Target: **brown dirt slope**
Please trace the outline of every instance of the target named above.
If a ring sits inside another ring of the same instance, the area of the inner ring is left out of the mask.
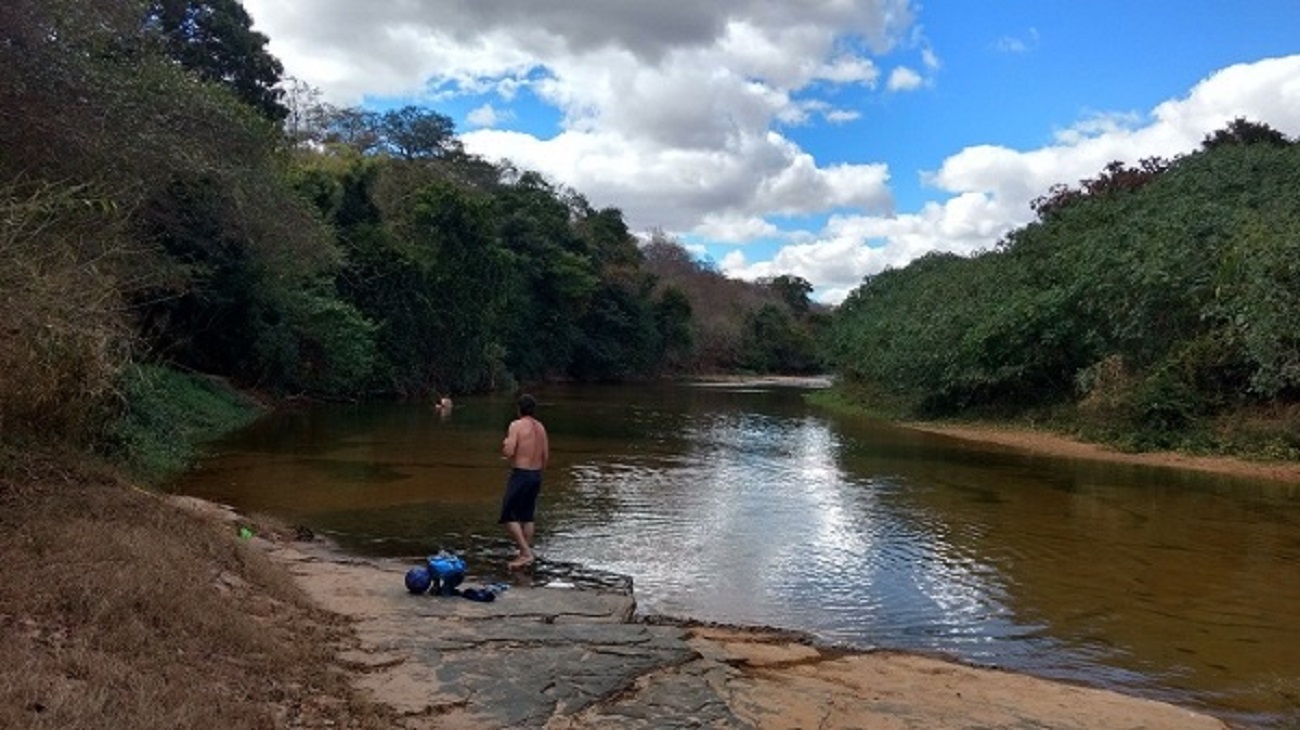
[[[0,727],[69,730],[99,728],[165,729],[338,727],[343,728],[388,728],[389,708],[363,701],[336,661],[336,652],[354,639],[345,619],[316,607],[263,552],[238,539],[233,525],[192,514],[124,484],[112,475],[66,466],[79,458],[71,454],[63,464],[32,464],[0,473],[0,702]]]

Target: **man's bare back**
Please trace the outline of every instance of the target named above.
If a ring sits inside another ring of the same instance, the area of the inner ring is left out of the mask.
[[[543,470],[549,459],[549,445],[546,431],[541,422],[530,416],[521,416],[510,424],[502,448],[503,455],[514,468],[533,470]]]

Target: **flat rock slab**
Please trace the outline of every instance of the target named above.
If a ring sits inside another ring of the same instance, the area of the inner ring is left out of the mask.
[[[550,577],[546,566],[520,577],[493,602],[408,594],[402,580],[412,562],[351,559],[318,542],[264,544],[273,559],[286,566],[321,607],[353,619],[359,644],[341,653],[340,660],[358,675],[358,684],[378,700],[399,710],[405,728],[543,728],[554,730],[601,728],[1108,728],[1189,730],[1225,728],[1219,720],[1166,704],[994,670],[973,668],[942,659],[885,652],[848,652],[815,646],[794,635],[774,631],[634,622],[635,602],[630,588]],[[466,588],[497,580],[468,577]]]

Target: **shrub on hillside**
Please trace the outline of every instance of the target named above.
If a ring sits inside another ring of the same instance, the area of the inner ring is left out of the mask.
[[[131,253],[115,208],[88,186],[43,185],[25,187],[11,183],[0,188],[0,374],[0,433],[9,438],[36,435],[80,440],[92,434],[106,414],[118,373],[129,356],[131,337],[117,293],[123,264]]]

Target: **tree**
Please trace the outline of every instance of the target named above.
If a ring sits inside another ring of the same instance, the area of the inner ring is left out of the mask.
[[[661,350],[653,309],[644,293],[634,281],[606,279],[595,293],[590,306],[582,317],[570,371],[574,377],[584,380],[616,380],[648,373]]]
[[[675,286],[671,285],[663,288],[659,298],[654,305],[655,320],[663,350],[662,364],[672,367],[681,366],[692,349],[694,342],[692,330],[692,307],[685,293]]]
[[[269,120],[279,122],[290,112],[281,102],[282,92],[278,87],[283,71],[281,63],[266,50],[267,37],[251,29],[252,19],[238,0],[150,0],[146,28],[157,35],[167,56],[204,80],[225,86]]]
[[[409,160],[436,159],[460,150],[460,142],[454,138],[454,123],[450,118],[439,113],[411,105],[384,113],[380,118],[379,125],[384,145],[394,154],[401,158]]]
[[[299,144],[306,142],[324,142],[327,114],[330,107],[322,101],[322,93],[320,89],[312,86],[298,78],[288,77],[281,84],[282,101],[287,113],[283,121],[284,131],[292,143]]]
[[[346,108],[328,108],[323,112],[324,127],[322,141],[328,144],[345,146],[361,154],[368,154],[373,152],[381,145],[380,116],[376,113],[353,107]]]
[[[1265,144],[1277,147],[1282,147],[1290,144],[1285,135],[1264,123],[1249,121],[1239,116],[1231,122],[1226,127],[1206,136],[1202,143],[1202,148],[1208,150],[1227,145],[1240,145]]]
[[[428,303],[431,319],[424,324],[429,348],[427,363],[431,386],[469,390],[481,388],[493,374],[487,358],[503,307],[502,283],[512,258],[492,234],[492,202],[484,196],[467,192],[446,184],[432,184],[418,192],[414,205],[417,237],[413,242],[417,248],[428,290],[415,293]]]
[[[795,314],[801,316],[807,313],[810,305],[809,297],[813,290],[812,284],[801,277],[793,275],[783,274],[765,282],[769,287],[776,292]]]
[[[840,373],[923,414],[952,415],[984,408],[1007,414],[1045,408],[1061,412],[1072,404],[1082,426],[1131,447],[1171,447],[1213,432],[1209,419],[1266,401],[1294,403],[1300,395],[1300,338],[1296,334],[1300,215],[1300,145],[1276,145],[1276,136],[1237,123],[1216,138],[1226,141],[1168,163],[1133,169],[1113,164],[1077,193],[1078,199],[1009,234],[997,250],[969,258],[930,254],[905,267],[868,278],[837,310],[830,340]]]
[[[514,261],[507,288],[512,315],[502,326],[503,344],[507,352],[506,360],[517,376],[527,379],[565,374],[572,360],[575,345],[581,334],[580,322],[600,284],[600,273],[585,243],[575,232],[570,209],[558,195],[556,188],[535,171],[514,175],[514,182],[494,188],[496,234],[502,245],[513,253]]]
[[[571,204],[577,235],[586,243],[589,254],[601,269],[638,269],[645,259],[623,217],[622,211],[616,208],[593,209],[580,197]]]
[[[808,297],[812,286],[800,277],[789,275],[753,282],[730,279],[721,274],[711,263],[694,258],[681,244],[656,231],[641,250],[644,270],[657,278],[656,289],[670,303],[677,295],[667,295],[670,288],[681,295],[689,306],[689,328],[685,331],[675,325],[660,328],[673,365],[701,372],[723,372],[738,368],[761,371],[770,368],[792,372],[811,371],[820,365],[815,336],[824,326],[821,316],[814,316]],[[767,331],[780,332],[779,344],[768,345],[765,341]],[[777,320],[768,307],[779,309],[785,318]],[[689,333],[689,347],[681,335]]]
[[[1084,200],[1133,191],[1145,186],[1169,168],[1170,162],[1158,157],[1142,159],[1137,167],[1130,167],[1119,161],[1111,161],[1097,177],[1080,181],[1080,189],[1075,189],[1062,184],[1051,186],[1048,194],[1031,200],[1031,207],[1043,220],[1063,210]]]

